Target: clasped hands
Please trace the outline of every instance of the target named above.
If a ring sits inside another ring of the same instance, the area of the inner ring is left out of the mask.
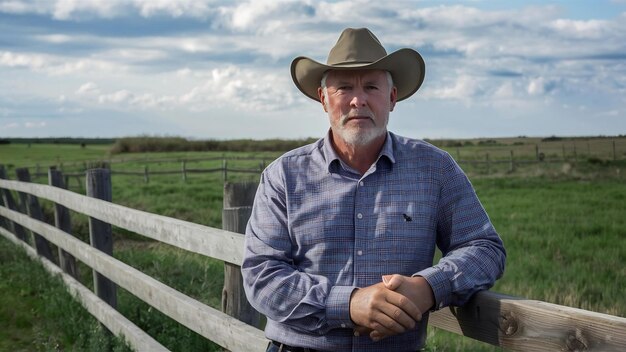
[[[383,276],[383,282],[353,291],[350,301],[350,316],[355,325],[355,335],[363,335],[368,334],[373,341],[378,341],[386,337],[396,335],[415,328],[416,323],[422,319],[422,314],[430,309],[434,304],[434,297],[431,287],[423,277],[411,277],[395,274]]]

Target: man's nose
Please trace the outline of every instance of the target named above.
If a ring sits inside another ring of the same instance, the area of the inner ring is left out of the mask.
[[[354,107],[359,107],[366,106],[367,102],[367,95],[364,90],[360,89],[354,89],[353,92],[353,96],[350,102],[350,105]]]

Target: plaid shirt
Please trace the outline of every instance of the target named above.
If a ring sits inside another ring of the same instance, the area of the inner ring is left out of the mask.
[[[425,345],[427,316],[414,330],[373,343],[367,336],[354,337],[349,311],[350,296],[353,290],[381,282],[381,276],[386,274],[419,275],[428,281],[434,292],[436,310],[450,305],[463,305],[476,291],[488,289],[503,272],[506,254],[500,239],[478,199],[468,179],[449,154],[427,143],[388,133],[385,143],[376,162],[362,176],[340,160],[330,143],[329,135],[314,143],[289,152],[274,162],[263,172],[246,232],[245,253],[242,268],[246,293],[252,305],[268,318],[265,334],[268,338],[290,345],[332,351],[416,351]],[[437,264],[432,265],[436,246],[442,251],[443,257]]]

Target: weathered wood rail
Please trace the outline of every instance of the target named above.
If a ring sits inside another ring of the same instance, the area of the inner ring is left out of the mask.
[[[29,255],[42,261],[49,271],[62,277],[68,289],[85,308],[115,334],[123,335],[132,347],[139,351],[158,351],[166,349],[75,279],[68,268],[61,269],[32,247],[24,228],[56,245],[66,255],[81,261],[106,278],[190,329],[232,351],[265,351],[267,343],[262,331],[211,307],[207,306],[68,234],[67,229],[61,229],[20,212],[12,198],[12,193],[16,192],[35,197],[49,200],[60,206],[84,214],[103,223],[120,227],[144,236],[196,253],[224,261],[231,272],[236,272],[243,259],[243,235],[132,209],[103,200],[85,196],[48,185],[6,180],[0,167],[0,225],[1,235],[26,249]],[[440,328],[514,351],[626,351],[626,318],[619,317],[538,301],[503,295],[487,291],[479,293],[464,307],[451,307],[431,314],[429,323]],[[241,292],[236,289],[238,278],[226,279],[225,292],[231,301],[223,308],[231,314],[247,314],[254,325],[259,319],[240,303]],[[225,200],[225,215],[233,219],[228,226],[236,230],[246,221],[245,215],[237,214],[239,207],[249,214],[249,208],[240,200]],[[248,187],[252,193],[255,187]]]

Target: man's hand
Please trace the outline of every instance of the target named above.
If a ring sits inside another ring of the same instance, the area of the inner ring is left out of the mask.
[[[420,276],[413,277],[409,277],[397,274],[392,275],[385,275],[382,279],[385,286],[387,288],[403,295],[410,299],[417,307],[421,313],[428,311],[435,305],[434,294],[430,285],[426,280],[426,279]]]
[[[411,301],[418,309],[420,313],[417,321],[421,320],[422,313],[431,309],[435,302],[432,289],[426,280],[422,277],[409,277],[397,274],[392,275],[386,275],[382,277],[385,288],[401,294],[411,300]],[[370,338],[375,341],[380,340],[391,335],[379,329],[373,329],[370,331],[361,327],[357,327],[355,330],[355,334],[369,333]]]
[[[421,313],[417,306],[406,296],[385,287],[384,283],[378,284],[355,290],[352,295],[350,301],[350,315],[353,322],[359,327],[356,331],[366,331],[371,330],[379,332],[380,336],[389,336],[398,334],[414,328],[415,322],[421,319]]]

